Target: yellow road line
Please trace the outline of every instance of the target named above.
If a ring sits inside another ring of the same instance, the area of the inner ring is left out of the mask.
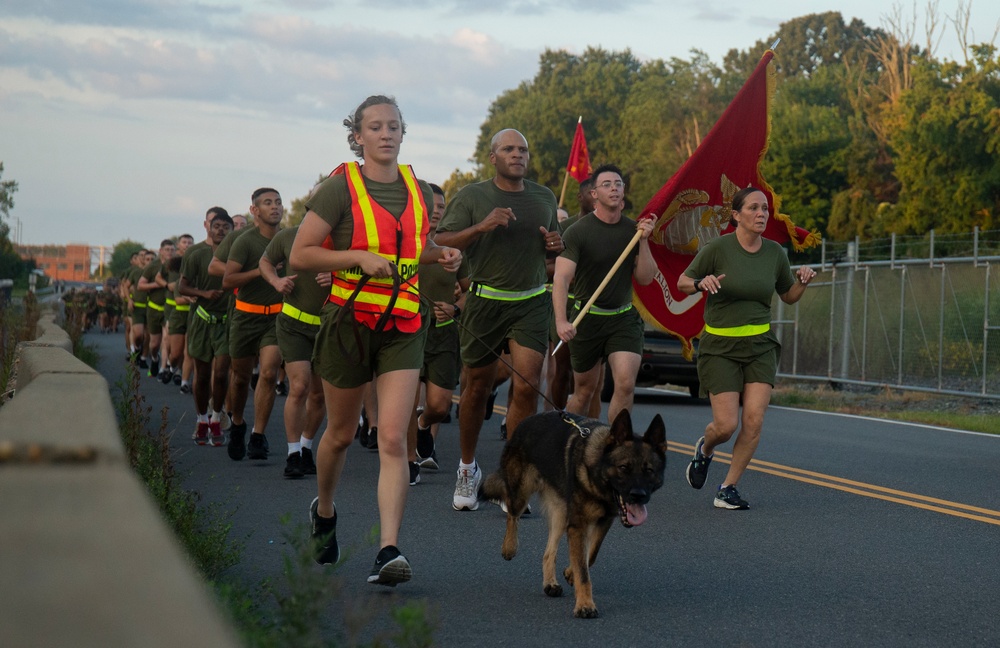
[[[981,522],[1000,526],[1000,511],[983,508],[921,495],[801,469],[774,463],[753,459],[747,469],[793,480],[922,509]],[[690,457],[694,451],[694,446],[670,442],[667,449]],[[714,458],[723,463],[731,463],[731,454],[716,451]]]

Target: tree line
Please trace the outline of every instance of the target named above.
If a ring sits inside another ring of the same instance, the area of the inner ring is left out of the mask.
[[[962,39],[964,61],[942,60],[933,55],[934,41],[945,27],[934,14],[925,15],[927,45],[916,44],[916,16],[907,21],[897,8],[884,28],[873,28],[856,18],[847,23],[839,12],[805,15],[782,24],[777,32],[746,50],[731,50],[718,65],[696,49],[689,59],[639,61],[629,50],[617,52],[591,47],[579,55],[549,49],[542,54],[536,76],[496,97],[481,127],[470,172],[455,170],[443,186],[449,195],[470,182],[490,177],[489,140],[501,128],[516,127],[527,136],[531,149],[530,177],[559,194],[577,116],[582,114],[592,163],[615,162],[627,173],[634,209],[639,209],[689,157],[735,95],[771,43],[781,38],[776,54],[776,91],[771,107],[772,131],[763,173],[782,200],[782,208],[799,226],[816,230],[831,240],[924,234],[932,229],[944,233],[995,229],[1000,208],[1000,57],[993,43],[972,44]],[[968,6],[961,6],[950,26],[968,31]],[[574,181],[570,182],[566,209],[577,210]]]

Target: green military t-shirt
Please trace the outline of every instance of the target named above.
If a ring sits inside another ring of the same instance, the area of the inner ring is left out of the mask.
[[[351,196],[345,175],[339,174],[327,178],[317,186],[309,197],[306,206],[308,211],[313,211],[332,227],[331,234],[334,250],[350,250],[353,234],[353,221]],[[394,183],[383,183],[374,181],[362,175],[365,186],[372,200],[398,219],[406,209],[409,199],[409,194],[401,177]],[[433,194],[428,184],[418,179],[418,184],[429,211],[433,205]],[[424,235],[429,227],[430,211],[424,215]]]
[[[144,268],[135,265],[131,270],[129,276],[132,287],[132,294],[133,302],[146,303],[148,295],[147,291],[140,290],[138,286],[139,278],[143,276]]]
[[[208,268],[213,256],[213,249],[207,244],[201,248],[192,247],[188,249],[183,258],[181,269],[181,275],[189,285],[199,290],[209,291],[222,289],[222,277],[208,275]],[[209,300],[202,298],[197,298],[197,305],[213,315],[225,315],[228,309],[230,293],[225,292],[215,300]]]
[[[225,264],[228,260],[232,247],[237,238],[256,229],[254,226],[248,226],[238,230],[234,230],[229,233],[218,246],[214,252],[214,256]]]
[[[172,277],[171,281],[175,282],[175,287],[174,294],[175,300],[182,296],[180,292],[180,283],[179,279],[183,274],[184,264],[191,254],[196,251],[206,248],[211,249],[210,245],[204,241],[201,241],[190,246],[182,257],[181,267],[178,273],[177,277]]]
[[[763,239],[761,248],[756,252],[747,252],[739,242],[735,234],[727,234],[711,241],[702,248],[685,271],[685,275],[697,280],[707,275],[724,275],[719,292],[715,294],[707,293],[704,317],[707,325],[724,328],[770,323],[772,299],[775,293],[784,294],[793,286],[795,281],[784,249],[774,241]],[[746,339],[706,334],[701,339],[698,353],[723,355],[735,353],[744,347],[740,341]],[[778,345],[776,333],[772,330],[754,337]]]
[[[304,272],[297,272],[292,292],[284,296],[284,301],[304,312],[313,315],[318,315],[322,306],[329,294],[329,288],[320,286],[316,281],[316,273]],[[291,249],[299,226],[297,226],[279,231],[266,247],[264,254],[273,265],[285,264],[283,268],[278,271],[279,276],[286,276],[288,271]]]
[[[593,212],[584,216],[565,230],[563,238],[565,249],[560,255],[577,264],[573,286],[573,290],[581,307],[585,305],[635,235],[636,223],[624,215],[616,224],[608,224],[597,217]],[[639,246],[635,245],[593,305],[606,309],[616,309],[630,303],[632,299],[632,277]]]
[[[544,237],[538,228],[543,227],[548,231],[556,231],[558,227],[556,198],[550,189],[525,179],[523,191],[510,192],[499,189],[491,179],[464,187],[448,205],[437,232],[459,232],[480,223],[496,208],[511,208],[516,219],[506,227],[498,227],[482,235],[465,250],[470,262],[470,276],[472,281],[502,290],[522,291],[544,285],[547,277],[545,265],[546,251]]]
[[[142,277],[148,282],[155,282],[157,276],[160,272],[162,268],[162,263],[158,257],[148,264],[143,270]],[[148,291],[148,301],[158,305],[163,305],[165,302],[165,288],[156,287],[158,288]]]
[[[458,281],[468,277],[468,262],[464,257],[457,272],[448,272],[440,263],[421,264],[419,271],[420,289],[423,297],[434,302],[444,302],[450,304],[455,304],[455,286]]]
[[[235,240],[232,245],[227,262],[234,262],[240,265],[242,273],[257,269],[261,257],[271,240],[265,236],[254,226],[251,231]],[[282,295],[269,283],[262,276],[258,276],[239,288],[238,299],[251,304],[266,305],[278,304],[282,302]]]

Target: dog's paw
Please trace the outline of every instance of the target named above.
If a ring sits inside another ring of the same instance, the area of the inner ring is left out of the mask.
[[[561,597],[563,594],[563,590],[561,586],[557,583],[553,584],[544,584],[543,590],[545,594],[551,597]]]
[[[599,615],[596,606],[592,605],[587,605],[579,606],[574,609],[574,618],[597,618]]]
[[[518,543],[516,539],[505,538],[501,548],[501,554],[504,559],[510,561],[516,556],[518,549]]]
[[[568,585],[574,586],[573,572],[571,567],[566,567],[563,573],[564,578]]]

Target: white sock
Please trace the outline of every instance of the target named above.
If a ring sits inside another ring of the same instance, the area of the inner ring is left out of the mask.
[[[299,454],[301,450],[301,442],[296,442],[294,443],[288,443],[288,454],[290,455],[295,454]]]
[[[301,437],[301,447],[307,449],[312,449],[313,445],[313,439],[309,438]]]
[[[471,464],[466,464],[460,461],[460,470],[465,469],[463,470],[468,470],[474,473],[477,466],[475,459]]]
[[[211,421],[214,422],[220,422],[221,420],[221,411],[213,411],[212,414]]]
[[[190,381],[188,380],[182,380],[182,386],[188,386],[190,385]]]
[[[197,422],[200,423],[209,423],[209,416],[206,412],[205,414],[198,414],[197,417]]]

